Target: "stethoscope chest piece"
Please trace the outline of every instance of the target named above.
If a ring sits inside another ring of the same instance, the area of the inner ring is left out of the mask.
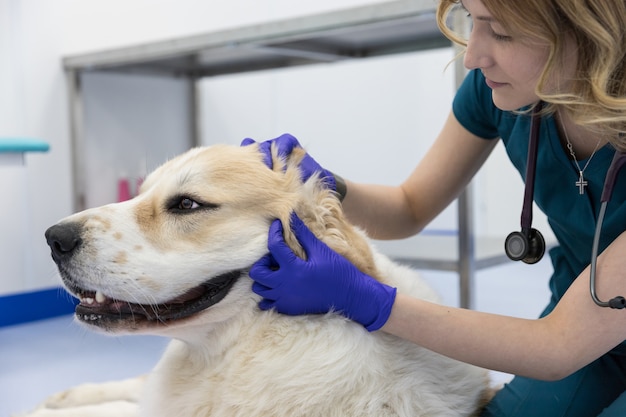
[[[509,234],[505,241],[505,252],[510,259],[516,261],[521,261],[527,264],[534,264],[541,260],[545,252],[545,240],[542,234],[536,229],[532,228],[519,232],[515,231]]]

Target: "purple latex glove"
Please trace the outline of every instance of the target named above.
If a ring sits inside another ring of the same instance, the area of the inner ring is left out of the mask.
[[[250,271],[251,278],[255,281],[252,287],[253,291],[264,298],[258,305],[263,310],[275,308],[278,312],[291,315],[310,314],[319,314],[334,310],[363,325],[369,331],[376,331],[385,324],[389,317],[396,294],[396,289],[383,284],[358,270],[354,265],[316,238],[308,228],[294,213],[291,218],[292,228],[308,257],[306,261],[297,256],[286,244],[283,237],[283,225],[279,220],[275,220],[270,227],[268,241],[269,253],[254,264]]]
[[[273,165],[271,151],[271,145],[274,144],[277,148],[278,156],[282,158],[286,158],[290,155],[294,148],[301,148],[301,146],[296,138],[289,134],[283,134],[277,138],[259,143],[259,150],[264,156],[264,163],[271,169],[273,169]],[[329,189],[336,191],[337,189],[336,182],[333,174],[329,171],[323,168],[307,153],[301,161],[299,166],[301,173],[301,177],[302,181],[307,181],[315,172],[320,172],[320,176],[324,181]],[[247,146],[256,142],[250,138],[246,138],[241,142],[241,146]]]

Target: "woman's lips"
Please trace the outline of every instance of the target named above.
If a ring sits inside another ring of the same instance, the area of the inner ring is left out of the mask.
[[[502,83],[496,82],[487,78],[485,78],[486,84],[492,89],[496,89],[504,86],[508,84],[505,83]]]

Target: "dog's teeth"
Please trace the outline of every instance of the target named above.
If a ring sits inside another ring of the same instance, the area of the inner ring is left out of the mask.
[[[99,303],[103,303],[106,299],[106,297],[99,291],[98,290],[95,294],[95,301]]]
[[[94,299],[89,297],[87,297],[80,300],[85,304],[86,304],[90,305],[94,303]]]

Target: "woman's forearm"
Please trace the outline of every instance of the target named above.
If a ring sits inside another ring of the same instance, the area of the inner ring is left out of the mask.
[[[426,225],[427,221],[421,222],[415,218],[412,209],[408,206],[406,197],[400,187],[381,185],[364,184],[356,183],[346,180],[347,194],[342,203],[343,209],[350,222],[366,230],[370,237],[376,239],[402,239],[416,234]]]
[[[440,305],[398,294],[390,318],[381,330],[408,340],[441,354],[455,359],[489,369],[546,380],[560,379],[573,371],[572,364],[568,362],[568,358],[560,353],[559,346],[550,345],[554,339],[550,325],[542,319],[531,320],[509,317]]]
[[[586,267],[574,281],[550,314],[540,319],[528,320],[433,304],[398,293],[389,318],[381,330],[408,340],[444,355],[485,368],[539,379],[550,380],[560,379],[583,367],[626,340],[626,311],[600,307],[593,302],[589,294],[590,278],[590,268]],[[622,233],[598,258],[597,272],[598,290],[602,297],[606,298],[623,290],[625,281],[626,259],[623,255],[626,250],[626,233]]]

